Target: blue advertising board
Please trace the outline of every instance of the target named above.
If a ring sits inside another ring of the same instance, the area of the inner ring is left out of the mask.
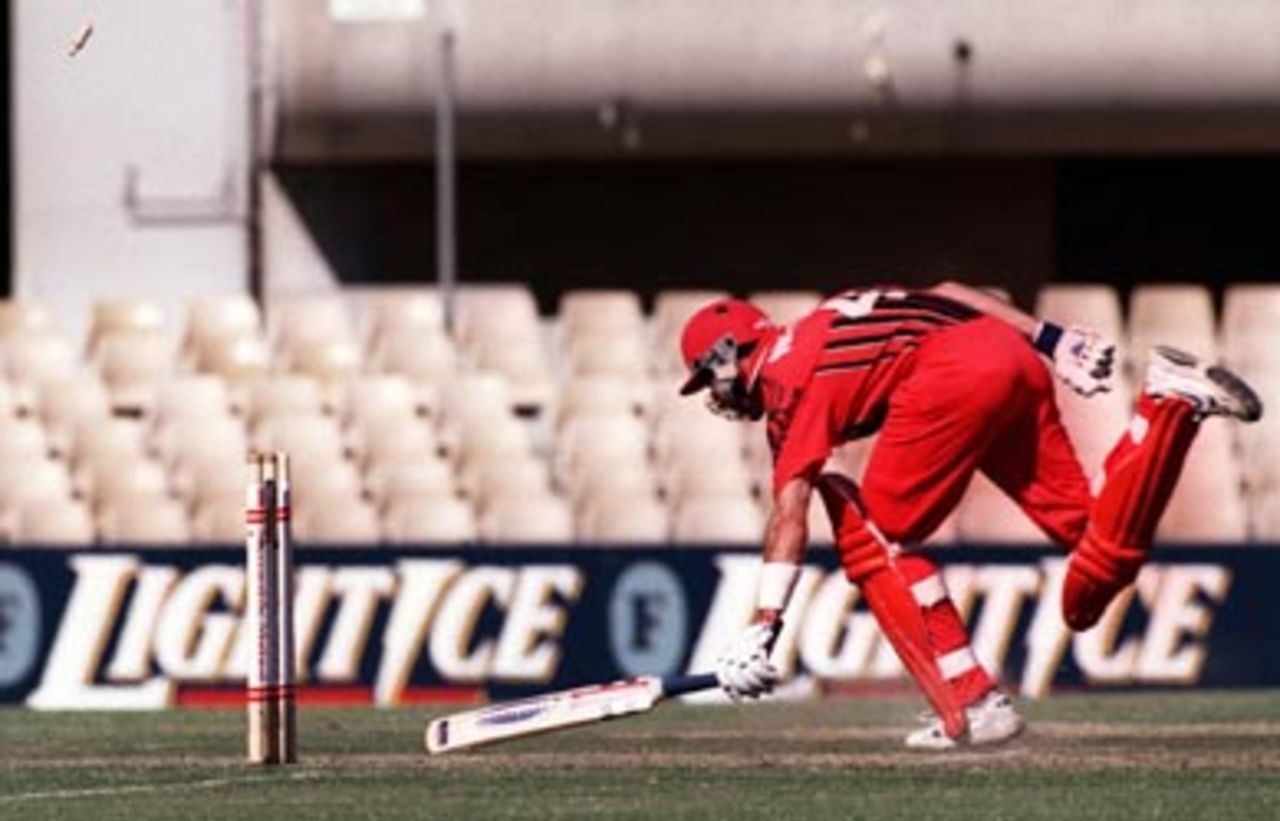
[[[298,549],[295,606],[296,647],[303,702],[398,704],[505,697],[592,681],[709,669],[721,647],[751,618],[759,560],[757,551],[685,548],[609,549],[582,546],[560,548]],[[214,547],[173,550],[6,550],[0,553],[0,702],[46,709],[147,709],[232,702],[240,695],[248,659],[242,550]],[[1073,635],[1058,615],[1063,555],[1050,549],[948,548],[938,552],[948,589],[970,626],[976,654],[1014,690],[1030,697],[1076,687],[1251,687],[1280,685],[1280,658],[1269,628],[1280,620],[1280,550],[1248,547],[1161,549],[1134,586],[1093,630]],[[902,680],[902,668],[828,550],[814,550],[797,587],[774,660],[798,680],[828,689]]]

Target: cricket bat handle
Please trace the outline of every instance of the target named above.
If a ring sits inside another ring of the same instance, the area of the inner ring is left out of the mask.
[[[662,692],[664,697],[672,697],[708,689],[718,686],[717,676],[713,673],[700,674],[681,676],[668,676],[661,679]]]

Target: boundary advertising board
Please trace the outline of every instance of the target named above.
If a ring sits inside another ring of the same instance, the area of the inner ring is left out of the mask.
[[[296,646],[303,702],[390,705],[502,698],[558,687],[630,676],[708,670],[723,644],[751,618],[759,560],[757,551],[683,548],[611,549],[579,548],[299,549],[295,598]],[[75,551],[8,549],[0,553],[0,702],[46,709],[142,709],[238,703],[249,653],[242,615],[245,595],[242,552],[226,548],[117,550]],[[1268,628],[1280,615],[1274,580],[1280,578],[1280,550],[1251,547],[1161,549],[1130,592],[1117,601],[1097,628],[1078,635],[1069,632],[1058,615],[1063,555],[1047,549],[950,548],[940,553],[951,595],[972,628],[975,653],[1014,690],[1031,697],[1077,687],[1247,687],[1280,685],[1280,665]],[[902,669],[828,551],[814,550],[802,575],[774,659],[800,681],[831,688],[902,680]]]

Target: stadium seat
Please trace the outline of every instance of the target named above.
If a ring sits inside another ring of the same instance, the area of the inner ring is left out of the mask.
[[[512,401],[505,382],[500,375],[486,372],[473,372],[460,375],[442,387],[440,398],[442,413],[447,424],[460,424],[463,420],[511,415]]]
[[[366,468],[371,470],[382,464],[401,462],[407,460],[426,460],[439,458],[444,449],[430,425],[415,417],[390,416],[380,420],[374,420],[351,430],[350,435],[353,450]]]
[[[65,467],[61,462],[45,459],[32,459],[26,460],[4,459],[0,461],[0,511],[14,512],[35,500],[53,499],[68,502],[72,496],[72,482]]]
[[[1040,318],[1047,319],[1064,326],[1077,325],[1087,327],[1119,343],[1124,343],[1122,308],[1118,293],[1112,286],[1104,284],[1064,284],[1054,283],[1043,286],[1038,293],[1035,308],[1035,315]]]
[[[512,406],[522,411],[538,412],[552,404],[556,395],[556,385],[541,345],[515,344],[500,339],[480,341],[473,350],[478,368],[500,375],[505,381]]]
[[[742,461],[730,461],[711,459],[694,459],[672,464],[663,475],[663,488],[668,499],[678,500],[688,495],[731,494],[739,493],[748,494],[752,491],[753,479]]]
[[[254,428],[250,441],[254,448],[261,451],[284,451],[296,459],[323,458],[341,458],[345,449],[343,439],[337,424],[332,418],[315,415],[275,416],[265,420]]]
[[[638,295],[633,291],[621,289],[583,289],[566,291],[560,298],[558,309],[558,317],[562,339],[569,340],[581,333],[593,335],[623,332],[643,333],[645,320]]]
[[[366,306],[366,311],[370,342],[375,346],[380,338],[400,333],[422,336],[443,334],[445,327],[444,305],[438,294],[433,291],[396,289],[390,292],[378,294],[369,299]]]
[[[1275,360],[1277,345],[1276,331],[1280,326],[1280,284],[1267,283],[1231,284],[1225,292],[1221,328],[1223,358],[1232,366],[1248,373],[1251,377],[1260,360]]]
[[[4,416],[0,418],[0,459],[12,460],[41,459],[51,455],[51,448],[42,426],[35,419]]]
[[[1134,289],[1130,302],[1129,328],[1130,358],[1135,378],[1139,378],[1144,370],[1149,348],[1156,344],[1169,344],[1210,359],[1216,358],[1215,325],[1211,295],[1206,285],[1143,285]]]
[[[225,544],[238,546],[244,542],[246,536],[245,523],[245,494],[243,490],[238,493],[230,493],[203,496],[196,501],[191,514],[191,538],[197,542],[207,544]]]
[[[1049,542],[1048,537],[1024,514],[1020,508],[993,483],[980,473],[975,475],[956,513],[957,539],[967,543],[1003,543],[1037,545]]]
[[[579,529],[582,541],[603,544],[625,544],[648,545],[665,543],[670,540],[671,522],[666,506],[651,497],[615,497],[602,499],[588,506],[579,517]]]
[[[38,389],[38,415],[47,432],[51,451],[58,456],[66,456],[70,452],[75,429],[81,419],[87,417],[98,420],[107,419],[111,413],[110,398],[105,387],[95,375],[87,372],[76,377],[43,383]]]
[[[252,337],[259,336],[263,331],[260,311],[257,304],[248,294],[238,293],[202,297],[189,300],[187,307],[183,346],[190,354],[199,351],[207,344],[214,344],[227,339],[247,336]]]
[[[637,390],[633,381],[617,375],[596,375],[569,378],[560,394],[556,427],[562,429],[569,419],[585,416],[627,416],[640,414],[645,407],[641,390]]]
[[[467,467],[482,462],[497,460],[507,461],[526,456],[532,452],[529,434],[524,423],[513,417],[507,416],[472,422],[465,422],[457,429],[456,452],[460,465]]]
[[[1248,514],[1241,491],[1242,484],[1241,467],[1235,456],[1231,428],[1220,420],[1208,420],[1201,428],[1188,454],[1181,476],[1157,529],[1157,540],[1161,542],[1205,542],[1220,543],[1246,540],[1248,531]]]
[[[10,380],[14,383],[37,386],[48,381],[65,381],[77,377],[81,369],[81,362],[73,345],[65,338],[55,333],[41,332],[28,334],[15,334],[4,338],[0,346]]]
[[[1111,392],[1097,394],[1091,397],[1083,397],[1059,380],[1055,380],[1055,394],[1060,417],[1074,446],[1087,478],[1092,479],[1129,424],[1132,417],[1132,403],[1129,384],[1123,373],[1116,373]]]
[[[267,307],[267,324],[270,337],[277,351],[295,354],[314,344],[328,342],[358,342],[353,319],[343,298],[339,295],[324,294],[281,298],[270,302]]]
[[[353,379],[361,373],[364,367],[362,348],[357,343],[347,340],[328,340],[310,343],[291,350],[288,356],[290,370],[313,378],[321,382],[330,384]]]
[[[34,302],[10,299],[0,299],[0,337],[8,336],[12,334],[36,334],[50,331],[51,323],[49,314],[44,306]]]
[[[461,486],[475,502],[478,509],[486,510],[500,500],[520,496],[545,497],[552,494],[552,484],[550,471],[546,462],[535,457],[526,455],[505,459],[492,459],[479,462],[464,471]]]
[[[396,328],[379,337],[372,352],[371,361],[376,370],[385,373],[401,375],[414,383],[441,384],[451,379],[458,370],[458,358],[453,342],[443,334],[425,334],[412,329]]]
[[[137,458],[118,462],[100,462],[89,466],[87,487],[92,508],[98,512],[135,500],[167,500],[171,494],[167,474],[160,465],[148,459]]]
[[[68,498],[38,497],[27,501],[18,513],[14,539],[17,544],[39,546],[46,545],[76,547],[84,547],[93,544],[96,538],[95,526],[91,515],[85,506]]]
[[[646,379],[651,369],[650,347],[640,335],[612,334],[584,335],[569,339],[567,354],[569,372],[575,376],[590,376],[609,375],[632,379]]]
[[[484,512],[480,519],[479,526],[481,539],[491,543],[538,544],[552,544],[573,542],[575,533],[573,516],[568,503],[558,497],[548,495],[540,497],[524,496],[498,500]]]
[[[172,376],[156,386],[154,414],[159,425],[179,419],[200,419],[225,417],[231,413],[231,399],[226,385],[219,377],[209,374],[184,373]]]
[[[320,415],[325,411],[324,396],[319,382],[311,376],[299,374],[284,374],[258,381],[249,386],[248,413],[250,422],[254,424],[277,416]]]
[[[383,528],[387,541],[394,544],[429,544],[474,542],[478,537],[478,532],[471,508],[465,501],[449,496],[429,496],[419,497],[405,496],[397,499],[383,516]]]
[[[587,464],[573,474],[565,486],[575,508],[580,511],[590,507],[598,501],[619,498],[637,499],[654,497],[659,490],[660,482],[646,462],[626,462],[602,461]]]
[[[342,496],[327,499],[323,498],[306,497],[299,492],[294,501],[294,533],[296,541],[302,544],[315,545],[374,545],[381,541],[381,526],[376,512],[370,504],[359,499]]]
[[[155,303],[142,299],[119,297],[95,300],[92,307],[91,321],[86,346],[87,353],[92,357],[98,352],[100,343],[107,337],[117,334],[135,334],[164,336],[166,332],[166,319],[163,309]]]
[[[400,461],[383,462],[375,464],[365,475],[365,484],[371,496],[380,507],[385,509],[395,504],[398,499],[405,498],[451,496],[456,494],[457,486],[452,469],[448,462],[438,458],[411,458]]]
[[[176,360],[174,351],[167,337],[157,332],[116,332],[102,335],[98,340],[95,358],[97,368],[112,398],[113,408],[150,413],[155,403],[157,386],[167,379],[174,371]]]
[[[366,422],[403,417],[407,418],[419,415],[418,397],[411,383],[405,377],[392,374],[367,374],[348,380],[345,384],[345,395],[342,399],[342,413],[348,424],[359,426]]]
[[[227,339],[219,344],[211,345],[204,350],[199,365],[199,370],[219,376],[234,390],[267,377],[272,369],[272,356],[266,341],[257,337],[242,336]]]
[[[560,433],[555,454],[555,475],[563,482],[570,483],[574,473],[595,465],[647,464],[648,443],[646,430],[640,420],[630,417],[592,417],[576,418],[570,421]]]
[[[685,498],[677,505],[674,521],[674,538],[677,542],[689,544],[758,544],[763,537],[764,521],[761,511],[747,494],[718,494]]]
[[[99,513],[97,519],[101,540],[108,544],[151,545],[155,546],[185,544],[191,540],[191,530],[185,511],[177,501],[162,498],[133,497],[116,502]]]

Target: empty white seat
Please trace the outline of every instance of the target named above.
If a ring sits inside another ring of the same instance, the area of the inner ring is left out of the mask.
[[[62,463],[45,459],[21,460],[7,459],[0,461],[0,510],[9,511],[17,510],[36,500],[52,499],[62,501],[70,501],[72,486],[71,479]]]
[[[440,296],[433,291],[397,289],[391,292],[370,297],[366,305],[370,335],[374,343],[381,337],[397,333],[424,335],[437,335],[443,333],[445,326],[444,307]]]
[[[480,534],[483,541],[524,544],[567,543],[574,541],[574,523],[571,508],[562,498],[549,496],[522,496],[495,501],[485,512],[480,521]]]
[[[623,331],[643,332],[645,320],[638,295],[633,291],[621,289],[586,289],[566,291],[560,298],[558,314],[562,335],[568,340],[580,333],[612,333]]]
[[[415,383],[442,384],[451,379],[458,370],[458,358],[453,342],[442,333],[426,334],[410,329],[397,328],[387,332],[378,338],[372,353],[372,364],[381,372],[401,375]]]
[[[363,354],[359,345],[352,341],[345,340],[316,341],[294,349],[290,353],[289,358],[292,370],[325,382],[339,382],[354,378],[363,371]]]
[[[365,494],[363,478],[352,463],[336,457],[316,456],[312,454],[302,454],[292,458],[290,476],[294,501],[303,499],[307,503],[317,500],[324,500],[338,504],[342,500],[355,501],[362,500]]]
[[[733,494],[740,493],[747,494],[751,492],[753,480],[745,466],[741,461],[694,460],[671,466],[664,475],[664,488],[668,498],[679,499],[688,495]]]
[[[417,416],[421,412],[418,395],[407,378],[392,374],[377,374],[360,376],[345,382],[345,395],[342,400],[343,414],[348,423],[357,425],[378,420]]]
[[[512,407],[538,410],[551,404],[555,396],[556,386],[548,363],[541,347],[536,345],[513,344],[501,340],[495,342],[481,342],[475,350],[477,364],[481,368],[499,375],[505,380]]]
[[[137,500],[166,500],[170,494],[169,482],[165,471],[155,462],[141,458],[113,463],[99,463],[92,466],[88,472],[93,509],[100,511],[121,503]]]
[[[293,416],[277,416],[266,419],[255,428],[250,440],[259,451],[285,451],[296,459],[313,458],[340,457],[344,454],[344,443],[337,424],[332,418],[320,416],[297,415]]]
[[[51,324],[48,312],[43,305],[34,302],[10,299],[0,299],[0,335],[39,333],[48,331]]]
[[[458,329],[461,339],[472,344],[484,339],[503,339],[518,343],[536,341],[539,336],[539,323],[536,303],[529,288],[523,285],[479,285],[460,288],[458,295]]]
[[[187,305],[184,345],[193,351],[210,342],[244,336],[258,336],[262,330],[261,314],[256,302],[246,293],[204,296],[190,300]]]
[[[81,366],[79,357],[71,343],[63,337],[54,333],[45,332],[28,334],[17,334],[6,337],[0,347],[3,351],[9,377],[14,383],[37,385],[51,381],[64,381],[77,377]]]
[[[42,426],[35,420],[28,418],[21,419],[9,416],[0,416],[0,459],[41,459],[50,455],[50,446]]]
[[[1048,284],[1042,287],[1036,296],[1035,315],[1064,326],[1081,326],[1089,328],[1117,342],[1123,342],[1123,322],[1121,301],[1115,287],[1105,284]]]
[[[87,345],[90,354],[96,353],[102,340],[109,336],[120,333],[127,334],[163,335],[165,331],[165,317],[163,309],[157,304],[144,299],[118,297],[94,300]]]
[[[365,484],[372,497],[384,508],[394,503],[396,499],[432,496],[451,496],[456,494],[457,487],[451,465],[441,458],[424,458],[375,464],[366,475]]]
[[[986,477],[980,473],[975,475],[956,513],[958,539],[971,543],[997,543],[1042,544],[1048,541],[1047,537],[1008,496]]]
[[[95,357],[99,371],[116,407],[149,411],[154,404],[157,385],[169,377],[175,367],[175,355],[169,340],[162,333],[116,332],[107,334],[99,338]]]
[[[674,541],[690,544],[711,543],[734,544],[758,544],[763,537],[764,519],[759,509],[750,496],[743,494],[717,494],[687,497],[679,501],[674,520]]]
[[[462,465],[470,465],[485,461],[496,460],[505,461],[526,456],[531,452],[530,438],[524,423],[511,416],[498,416],[478,422],[464,422],[458,430],[457,451]]]
[[[580,518],[580,532],[583,541],[609,544],[662,544],[670,540],[671,522],[667,507],[653,497],[614,497],[602,499],[588,507]]]
[[[556,475],[562,479],[567,479],[575,472],[596,464],[642,464],[646,462],[648,449],[647,432],[640,420],[630,417],[592,417],[573,418],[565,427],[558,438],[556,454]]]
[[[193,507],[191,518],[191,537],[194,541],[207,544],[233,544],[238,546],[244,542],[246,533],[245,518],[245,493],[239,492],[204,496],[198,499]]]
[[[1163,542],[1211,542],[1216,543],[1242,541],[1248,536],[1248,516],[1241,490],[1241,470],[1232,448],[1231,428],[1220,420],[1210,420],[1202,424],[1189,452],[1180,477],[1157,529],[1157,540]]]
[[[85,506],[68,498],[38,497],[23,504],[18,514],[14,537],[17,543],[27,545],[86,546],[95,542],[96,534],[93,519]]]
[[[240,386],[263,379],[272,370],[272,355],[266,342],[259,337],[241,336],[230,338],[208,346],[202,351],[199,366],[200,370],[217,375],[232,386]]]
[[[270,302],[267,307],[267,324],[271,337],[281,351],[296,352],[310,345],[323,342],[350,342],[356,340],[354,320],[343,298],[339,295],[324,294],[283,298]]]
[[[306,544],[331,545],[374,545],[382,540],[381,526],[376,512],[371,505],[359,499],[340,498],[327,500],[322,499],[306,501],[300,494],[295,501],[295,517],[294,534],[298,542]]]
[[[568,419],[578,416],[621,416],[638,414],[644,406],[639,400],[634,381],[617,375],[596,375],[571,378],[559,396],[557,427],[562,427]]]
[[[98,530],[102,541],[109,544],[152,545],[170,545],[188,543],[191,536],[190,526],[184,509],[177,501],[163,498],[128,498],[113,504],[98,514]]]
[[[473,372],[458,377],[442,387],[440,399],[442,412],[447,423],[456,424],[464,420],[499,415],[508,415],[513,404],[505,383],[500,375],[484,372]]]
[[[231,398],[226,385],[219,377],[209,374],[188,373],[172,376],[155,387],[155,414],[160,423],[177,419],[223,417],[231,413]]]
[[[255,382],[249,390],[249,417],[255,422],[277,416],[318,415],[324,411],[323,394],[319,383],[310,376],[295,374],[286,374]]]
[[[568,360],[571,373],[577,376],[612,375],[634,379],[646,378],[651,368],[650,348],[644,339],[638,335],[607,333],[605,334],[580,335],[569,341]]]
[[[1280,284],[1268,283],[1244,283],[1228,286],[1225,292],[1221,328],[1223,358],[1234,367],[1239,368],[1252,375],[1252,370],[1258,360],[1274,358],[1274,353],[1280,344]]]
[[[427,496],[415,498],[406,496],[398,499],[392,504],[383,516],[383,530],[387,541],[396,544],[466,543],[476,541],[478,534],[475,519],[470,506],[463,500],[446,496]]]
[[[705,412],[700,414],[682,419],[679,423],[660,422],[656,429],[653,443],[655,458],[661,464],[720,462],[740,462],[743,455],[742,429],[737,425]]]
[[[1135,375],[1140,374],[1150,347],[1157,344],[1169,344],[1211,359],[1216,357],[1215,325],[1211,295],[1207,286],[1187,284],[1183,285],[1145,285],[1135,288],[1130,301],[1129,331],[1131,360],[1135,367]]]

